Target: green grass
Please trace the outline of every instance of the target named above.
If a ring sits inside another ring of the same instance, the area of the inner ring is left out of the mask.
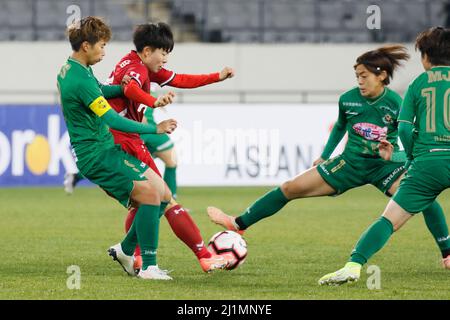
[[[61,188],[22,188],[0,189],[0,231],[2,242],[0,253],[0,299],[393,299],[450,299],[448,287],[449,272],[440,267],[440,254],[420,215],[411,220],[369,263],[381,267],[381,290],[368,290],[366,284],[367,275],[364,268],[360,282],[339,287],[319,287],[316,282],[321,276],[342,267],[359,236],[384,208],[388,200],[373,187],[364,187],[335,198],[328,197],[295,201],[287,205],[280,213],[253,226],[246,234],[249,250],[247,261],[237,271],[203,274],[193,254],[172,234],[165,218],[161,224],[159,254],[159,266],[173,270],[174,280],[169,282],[144,281],[126,276],[118,265],[107,256],[106,249],[123,238],[124,209],[97,188],[77,188],[73,196],[66,196]],[[208,222],[205,206],[214,205],[234,214],[239,213],[269,188],[181,188],[179,198],[183,205],[190,209],[206,240],[221,228]],[[65,284],[69,276],[66,272],[69,265],[78,265],[81,270],[81,290],[69,290]],[[450,191],[445,191],[439,198],[450,222]]]

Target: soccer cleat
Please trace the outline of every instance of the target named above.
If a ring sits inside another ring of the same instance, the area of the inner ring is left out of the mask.
[[[341,285],[345,283],[350,283],[358,281],[360,277],[361,265],[357,263],[352,262],[348,262],[343,268],[335,272],[326,275],[318,280],[319,285]]]
[[[449,269],[450,271],[450,255],[446,256],[448,257],[442,259],[442,262],[443,266],[445,269]]]
[[[124,253],[121,247],[120,243],[117,244],[109,248],[108,251],[109,255],[113,258],[114,261],[118,261],[118,262],[126,273],[131,276],[135,276],[136,275],[134,267],[134,256],[129,256]]]
[[[75,185],[75,177],[76,175],[72,173],[66,173],[64,176],[64,183],[63,181],[64,186],[64,190],[67,194],[71,195],[73,193]]]
[[[209,273],[215,270],[220,269],[224,269],[228,266],[228,262],[224,257],[217,255],[212,254],[211,258],[205,258],[199,259],[199,262],[203,271],[207,273]]]
[[[141,269],[137,275],[139,278],[149,280],[174,280],[168,275],[169,271],[165,270],[161,270],[157,265],[155,266],[150,266],[145,270]]]
[[[134,269],[136,273],[137,274],[140,270],[142,267],[142,256],[138,255],[140,256],[134,256]]]
[[[239,233],[241,235],[243,235],[245,230],[239,230],[239,229],[235,222],[235,217],[227,215],[221,210],[215,207],[208,207],[207,210],[208,215],[211,221],[219,225],[220,225],[226,229],[229,230]]]

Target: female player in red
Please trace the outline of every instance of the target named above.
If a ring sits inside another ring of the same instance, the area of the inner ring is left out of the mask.
[[[115,98],[108,101],[113,108],[120,114],[129,119],[142,122],[146,107],[160,107],[172,102],[174,96],[173,91],[163,95],[157,99],[150,95],[150,82],[155,82],[162,86],[167,85],[182,88],[194,88],[225,80],[234,76],[234,70],[226,66],[221,72],[203,75],[176,74],[162,67],[167,63],[169,53],[173,50],[174,43],[172,33],[169,26],[164,23],[153,24],[149,23],[137,26],[133,38],[136,49],[130,52],[119,61],[109,79],[110,84],[119,84],[126,82],[124,89],[124,97]],[[165,215],[173,231],[194,253],[198,259],[203,271],[208,272],[225,267],[227,263],[222,256],[212,255],[207,249],[197,226],[187,211],[172,199],[169,203],[161,203],[161,214]],[[124,151],[134,156],[148,165],[160,176],[161,175],[139,134],[127,133],[111,130],[116,143],[121,145]],[[137,210],[133,208],[129,212],[125,224],[126,232],[131,226]],[[140,251],[138,246],[135,253],[136,259],[136,269],[140,267]],[[166,192],[171,192],[166,184]]]

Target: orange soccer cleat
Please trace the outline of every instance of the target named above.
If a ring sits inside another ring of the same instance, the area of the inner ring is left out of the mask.
[[[220,225],[226,229],[229,230],[236,232],[242,235],[244,234],[245,230],[239,230],[239,229],[235,222],[235,217],[227,215],[221,210],[215,207],[208,207],[207,210],[209,216],[211,221],[219,225]]]
[[[217,255],[211,254],[213,255],[209,258],[203,258],[199,259],[199,262],[201,267],[203,271],[209,273],[215,270],[220,269],[225,269],[228,265],[228,261],[223,257],[219,255]]]

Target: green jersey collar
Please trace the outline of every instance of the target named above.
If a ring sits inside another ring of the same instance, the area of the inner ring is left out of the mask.
[[[374,98],[368,98],[361,96],[369,105],[373,105],[380,101],[386,94],[388,90],[385,86],[384,89],[382,93],[378,96]]]

